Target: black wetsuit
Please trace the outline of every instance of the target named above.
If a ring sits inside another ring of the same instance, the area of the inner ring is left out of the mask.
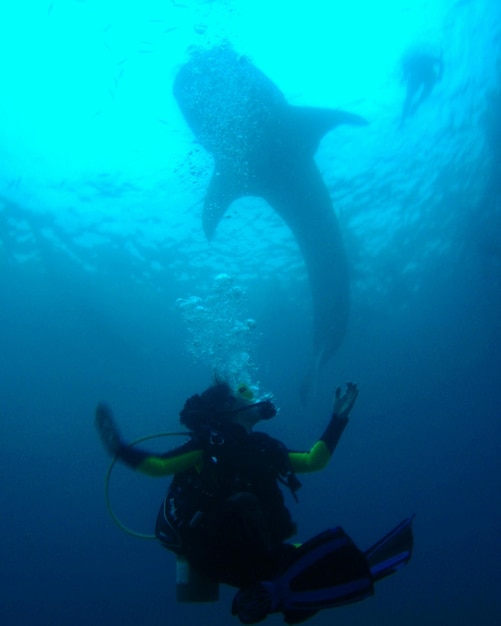
[[[248,432],[239,424],[227,423],[216,428],[193,433],[189,442],[163,455],[157,455],[123,445],[118,457],[126,464],[149,475],[163,476],[175,474],[158,516],[155,534],[164,546],[187,557],[190,563],[218,582],[243,587],[277,575],[289,561],[289,556],[295,549],[284,542],[296,532],[278,483],[286,484],[294,494],[299,485],[295,472],[316,471],[325,468],[345,423],[333,430],[331,425],[309,452],[291,452],[279,441],[261,432]]]

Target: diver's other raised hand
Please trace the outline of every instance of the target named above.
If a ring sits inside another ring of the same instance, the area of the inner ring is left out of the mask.
[[[96,408],[95,413],[95,425],[102,443],[106,450],[111,456],[115,456],[122,446],[123,445],[119,431],[114,418],[113,413],[110,407],[104,403],[99,403]]]
[[[341,387],[336,388],[333,410],[333,418],[336,417],[343,420],[347,420],[358,395],[358,389],[357,384],[348,381],[345,394],[341,392]]]

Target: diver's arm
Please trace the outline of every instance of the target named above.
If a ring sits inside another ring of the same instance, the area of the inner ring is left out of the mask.
[[[311,448],[309,452],[289,452],[289,457],[293,471],[300,473],[318,471],[325,468],[329,461],[335,449],[348,422],[348,417],[358,394],[358,389],[356,384],[352,383],[348,383],[346,392],[341,396],[341,389],[337,388],[334,401],[333,413],[330,421],[326,429],[318,442]]]
[[[195,448],[190,442],[166,455],[156,455],[136,447],[127,444],[123,441],[110,408],[105,403],[101,403],[96,407],[95,418],[95,424],[104,447],[109,454],[116,457],[122,462],[133,469],[151,476],[165,476],[184,471],[202,462],[203,456],[201,450]]]
[[[335,394],[332,417],[324,433],[320,439],[325,443],[331,455],[334,451],[349,420],[349,416],[358,395],[358,389],[356,384],[348,382],[346,392],[341,395],[341,388],[338,387]]]
[[[320,439],[308,452],[301,452],[289,451],[289,458],[292,470],[296,473],[308,473],[322,470],[326,467],[330,459],[331,455],[325,443]]]
[[[202,465],[203,461],[203,453],[201,449],[194,449],[190,441],[189,443],[173,451],[167,455],[157,456],[159,455],[149,455],[144,457],[135,467],[136,470],[151,476],[166,476],[185,471],[193,467]]]

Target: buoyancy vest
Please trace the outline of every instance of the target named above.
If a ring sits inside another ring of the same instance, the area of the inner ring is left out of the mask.
[[[300,484],[293,473],[287,449],[281,442],[264,433],[256,432],[247,433],[241,426],[232,423],[195,433],[192,440],[193,449],[203,449],[203,463],[201,468],[193,468],[175,475],[165,499],[157,521],[157,536],[165,546],[180,554],[187,554],[209,540],[220,515],[228,501],[243,494],[242,502],[253,499],[259,507],[268,536],[273,544],[279,544],[295,533],[295,527],[278,483],[286,484],[294,494]]]

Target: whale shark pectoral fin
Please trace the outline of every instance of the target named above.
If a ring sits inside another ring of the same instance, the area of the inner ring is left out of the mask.
[[[218,225],[231,203],[243,195],[242,191],[239,187],[237,177],[234,171],[228,167],[220,166],[215,169],[208,187],[204,203],[202,222],[204,232],[207,238],[211,239],[214,235]]]
[[[365,126],[369,125],[369,121],[365,118],[360,115],[338,109],[331,111],[331,114],[333,126],[332,127],[345,124],[350,125],[361,126]]]
[[[316,151],[321,140],[326,133],[338,126],[345,124],[359,126],[365,126],[369,124],[367,120],[359,115],[338,109],[331,109],[308,107],[299,107],[291,106],[289,108],[291,115],[291,121],[295,128],[294,132],[299,135],[302,146],[312,154]]]

